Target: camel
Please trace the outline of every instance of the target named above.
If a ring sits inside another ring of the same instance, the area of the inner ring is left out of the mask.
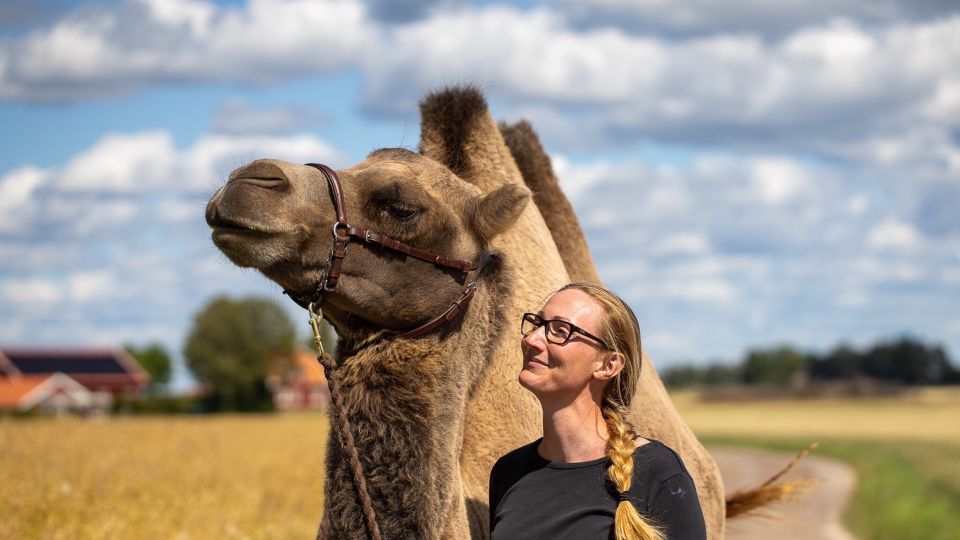
[[[359,164],[340,170],[345,206],[350,219],[422,250],[465,261],[483,261],[473,276],[477,287],[470,306],[445,326],[411,339],[401,334],[428,321],[461,296],[467,275],[383,248],[349,245],[337,290],[323,298],[323,314],[340,336],[336,373],[383,538],[484,538],[488,536],[487,484],[490,467],[499,456],[540,436],[541,420],[537,401],[515,381],[522,362],[517,327],[521,312],[537,307],[549,293],[571,280],[566,263],[512,156],[479,91],[468,87],[429,94],[421,104],[422,125],[419,153],[401,149],[377,149]],[[295,295],[312,293],[324,274],[335,217],[324,173],[314,167],[264,158],[236,169],[208,203],[206,215],[215,245],[236,265],[256,269]],[[723,537],[724,495],[715,464],[674,409],[647,357],[632,417],[642,434],[662,440],[680,452],[697,484],[710,538]],[[317,538],[362,538],[368,535],[349,467],[337,435],[328,442],[324,510]],[[331,414],[331,432],[343,429]]]

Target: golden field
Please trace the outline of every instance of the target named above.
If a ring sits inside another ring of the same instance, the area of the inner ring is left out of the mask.
[[[700,402],[694,392],[680,392],[670,394],[684,419],[699,436],[756,436],[786,438],[803,438],[884,440],[905,439],[915,441],[960,443],[960,388],[925,388],[900,397],[882,398],[815,399],[797,399],[747,402]]]
[[[262,415],[258,416],[146,417],[88,421],[65,419],[0,420],[0,498],[3,502],[3,517],[0,521],[0,539],[112,539],[313,538],[321,516],[323,473],[327,423],[324,415]]]
[[[4,505],[0,539],[136,539],[142,538],[197,539],[220,538],[281,539],[312,538],[321,517],[324,457],[327,432],[326,416],[318,414],[182,417],[128,417],[99,420],[55,419],[0,419],[0,498]],[[925,390],[914,395],[895,399],[807,400],[724,403],[699,402],[693,394],[681,393],[674,396],[684,417],[699,435],[709,440],[762,438],[790,441],[789,449],[814,441],[859,441],[854,454],[834,454],[859,462],[875,448],[903,439],[913,444],[896,446],[911,463],[922,463],[909,474],[922,473],[953,494],[960,488],[960,390]],[[915,498],[922,502],[942,495],[925,492]],[[861,538],[884,538],[860,527]],[[875,512],[876,505],[866,500],[863,512]]]

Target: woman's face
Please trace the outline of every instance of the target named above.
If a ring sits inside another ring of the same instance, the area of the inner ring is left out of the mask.
[[[545,325],[523,337],[521,344],[524,363],[519,376],[520,384],[535,394],[538,398],[572,396],[585,392],[592,381],[597,380],[596,373],[602,366],[606,352],[602,346],[588,337],[575,332],[566,343],[561,345],[547,341]],[[575,289],[567,289],[557,293],[548,301],[539,315],[545,320],[563,319],[596,336],[600,336],[600,324],[603,313],[603,307],[586,293]]]

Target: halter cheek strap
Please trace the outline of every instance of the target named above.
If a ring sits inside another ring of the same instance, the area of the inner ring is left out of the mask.
[[[334,291],[340,279],[348,244],[353,241],[363,245],[376,245],[442,267],[453,269],[469,275],[480,270],[484,259],[474,262],[440,256],[408,245],[393,238],[365,228],[351,226],[348,222],[341,183],[335,171],[326,165],[315,163],[305,164],[318,169],[327,181],[336,216],[336,221],[333,226],[333,244],[321,278],[314,290],[306,294],[301,294],[288,290],[282,291],[300,306],[306,309],[311,305],[322,306],[325,294]],[[397,335],[402,338],[412,338],[419,337],[453,320],[466,310],[476,291],[476,274],[464,288],[459,298],[444,312],[420,326]]]

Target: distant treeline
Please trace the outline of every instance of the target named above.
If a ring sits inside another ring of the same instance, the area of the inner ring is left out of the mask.
[[[771,387],[785,387],[802,383],[853,381],[863,379],[901,385],[927,385],[960,384],[960,371],[954,366],[941,346],[928,345],[910,336],[881,342],[860,350],[843,344],[824,354],[804,352],[790,345],[752,349],[736,364],[717,362],[702,366],[687,364],[666,368],[661,376],[667,386],[675,389],[698,386],[753,385]]]

